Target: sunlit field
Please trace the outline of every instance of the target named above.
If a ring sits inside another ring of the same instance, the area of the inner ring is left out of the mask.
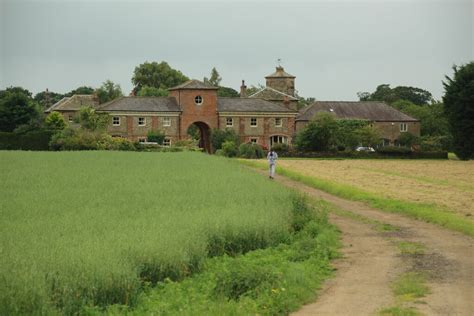
[[[279,166],[309,176],[355,187],[384,197],[407,201],[425,203],[431,203],[450,211],[468,217],[474,215],[474,161],[420,160],[301,160],[285,160],[279,160]]]
[[[49,313],[75,313],[84,305],[103,306],[111,304],[121,304],[133,306],[145,282],[153,283],[167,279],[180,280],[200,270],[204,258],[229,253],[240,253],[277,244],[288,237],[292,204],[291,193],[284,190],[278,185],[230,160],[196,153],[72,152],[0,152],[0,175],[1,179],[0,202],[0,314]]]

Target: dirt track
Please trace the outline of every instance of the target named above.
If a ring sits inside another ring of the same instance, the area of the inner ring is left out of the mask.
[[[428,275],[429,294],[411,305],[424,315],[474,315],[474,239],[458,233],[450,231],[434,225],[414,220],[395,214],[383,212],[372,208],[363,203],[343,199],[286,178],[279,176],[276,181],[307,194],[327,201],[342,209],[362,216],[398,227],[399,231],[381,232],[372,225],[344,216],[331,215],[330,219],[342,232],[343,250],[343,258],[335,262],[336,276],[325,284],[316,302],[305,306],[293,315],[373,315],[382,309],[397,305],[397,299],[393,294],[389,284],[403,272],[411,271],[422,272]],[[425,254],[413,256],[402,256],[396,245],[401,241],[422,243],[425,247]]]

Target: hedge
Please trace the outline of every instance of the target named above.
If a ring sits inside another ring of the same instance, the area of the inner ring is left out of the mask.
[[[382,159],[448,159],[448,153],[444,151],[428,151],[388,152],[390,151],[382,152],[359,152],[355,151],[345,152],[303,152],[289,151],[287,152],[277,152],[280,157],[297,158],[339,158]]]
[[[0,150],[49,150],[49,142],[53,133],[52,131],[46,130],[40,130],[24,133],[0,132]]]

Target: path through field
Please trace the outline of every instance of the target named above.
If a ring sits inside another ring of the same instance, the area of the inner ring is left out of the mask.
[[[395,214],[383,212],[370,207],[363,203],[342,199],[281,176],[276,181],[314,197],[326,200],[341,209],[362,216],[365,220],[358,220],[352,217],[331,214],[330,219],[342,232],[343,258],[335,262],[336,276],[324,285],[316,302],[305,306],[293,315],[372,315],[386,308],[394,306],[412,307],[426,315],[474,315],[474,239],[424,222],[414,220]],[[430,293],[419,299],[410,302],[402,301],[392,293],[391,283],[406,272],[424,273],[427,277]],[[402,254],[397,246],[402,242],[422,244],[424,248],[423,253]],[[373,225],[374,221],[395,226],[397,230],[382,230]]]

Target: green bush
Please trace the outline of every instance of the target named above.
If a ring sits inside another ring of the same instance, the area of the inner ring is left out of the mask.
[[[0,150],[48,150],[49,148],[48,144],[54,132],[47,130],[36,130],[34,131],[30,131],[26,133],[0,132]]]
[[[147,133],[147,141],[150,142],[155,142],[161,145],[162,145],[165,138],[165,136],[163,132],[158,130],[152,130]]]
[[[132,151],[137,149],[134,143],[128,139],[117,137],[113,137],[103,132],[86,130],[84,129],[72,129],[68,128],[54,135],[50,141],[49,145],[52,150],[119,150]]]
[[[272,149],[278,153],[287,152],[289,151],[289,146],[286,144],[281,143],[277,143],[272,145]]]
[[[410,147],[414,145],[418,145],[420,142],[420,138],[411,133],[407,132],[403,133],[402,132],[398,139],[401,146]]]
[[[383,147],[377,148],[377,152],[383,154],[385,154],[395,156],[403,156],[411,153],[411,149],[406,147],[389,146],[385,146]]]
[[[426,136],[421,138],[420,146],[421,150],[426,151],[450,151],[452,148],[452,140],[453,142],[452,136],[448,135],[446,136]]]
[[[223,143],[227,141],[230,141],[237,145],[241,142],[239,142],[239,138],[238,136],[234,130],[229,128],[227,128],[223,130],[217,129],[213,129],[211,135],[211,142],[213,150],[215,151],[222,148]]]
[[[239,146],[239,157],[243,158],[252,159],[259,159],[264,157],[265,155],[263,149],[260,145],[251,143],[244,143]]]
[[[233,141],[225,141],[222,145],[222,154],[227,157],[233,157],[237,156],[238,152],[238,149],[236,145]]]

